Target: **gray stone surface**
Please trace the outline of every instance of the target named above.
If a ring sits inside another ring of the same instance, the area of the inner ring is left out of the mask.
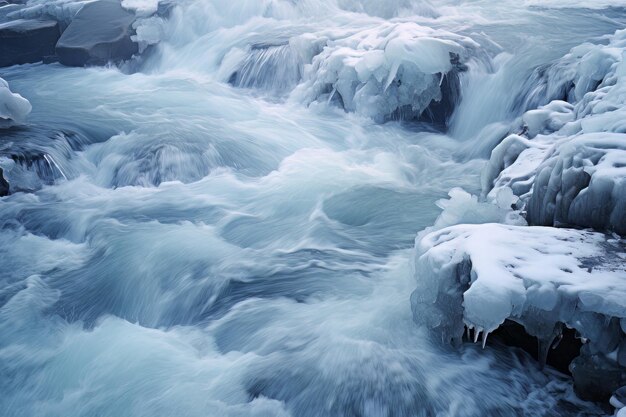
[[[57,22],[52,20],[31,20],[21,19],[0,24],[0,67],[4,67],[13,65],[38,62],[55,53],[55,47],[60,35],[59,26]]]
[[[135,18],[134,14],[122,8],[118,0],[102,0],[92,3],[86,4],[78,13],[63,33],[56,46],[56,52],[62,64],[70,66],[103,65],[109,62],[116,62],[131,58],[138,50],[137,44],[132,41],[131,37],[134,33],[132,27]]]

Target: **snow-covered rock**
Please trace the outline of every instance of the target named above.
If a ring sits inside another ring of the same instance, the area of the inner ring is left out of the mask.
[[[334,28],[318,32],[306,32],[279,39],[273,44],[254,44],[233,48],[222,60],[219,77],[238,87],[256,88],[289,97],[291,101],[307,105],[318,103],[329,103],[379,122],[395,119],[422,119],[442,123],[450,116],[460,95],[458,73],[465,70],[465,62],[476,53],[478,45],[469,38],[410,22],[376,21],[357,29]]]
[[[537,225],[570,225],[593,228],[626,234],[626,58],[626,31],[618,31],[607,45],[582,44],[553,66],[551,78],[560,80],[545,88],[557,91],[560,87],[569,102],[555,100],[544,106],[526,112],[512,131],[519,131],[505,138],[494,150],[483,174],[483,194],[495,193],[502,187],[510,187],[521,200],[519,205],[527,210],[529,223]]]
[[[448,97],[456,91],[457,72],[464,69],[463,63],[477,45],[469,38],[421,26],[415,23],[398,23],[388,22],[373,29],[363,30],[341,38],[328,39],[320,51],[304,69],[303,81],[292,96],[307,104],[317,101],[335,102],[345,109],[379,121],[395,118],[416,118],[426,111],[431,104],[449,100],[453,103],[459,97]],[[302,42],[302,38],[293,42]]]
[[[18,123],[23,121],[32,109],[30,102],[19,94],[11,92],[8,84],[4,79],[0,78],[0,128],[8,126],[16,122]]]
[[[541,356],[545,357],[555,338],[559,337],[564,326],[575,329],[581,337],[588,340],[581,356],[570,366],[578,385],[584,385],[593,372],[613,372],[620,377],[608,389],[615,389],[625,382],[622,375],[626,357],[626,336],[619,325],[626,323],[626,242],[618,238],[590,231],[544,227],[531,227],[489,223],[478,225],[456,225],[433,232],[420,239],[416,247],[415,274],[418,285],[411,298],[415,321],[428,326],[445,342],[460,343],[466,328],[474,330],[474,338],[486,342],[488,335],[509,319],[523,325],[527,332],[541,342]]]

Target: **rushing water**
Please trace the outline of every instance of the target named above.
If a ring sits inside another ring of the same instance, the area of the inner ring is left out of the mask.
[[[626,23],[624,9],[537,8],[519,1],[450,1],[446,2],[327,0],[188,0],[174,7],[168,18],[145,23],[161,44],[148,50],[141,61],[119,68],[72,69],[56,65],[25,65],[0,72],[34,107],[27,126],[2,133],[0,147],[33,154],[40,162],[39,176],[20,178],[23,190],[0,201],[0,415],[5,416],[368,416],[549,416],[599,412],[593,405],[576,401],[566,378],[550,371],[541,372],[527,356],[502,348],[465,346],[458,351],[434,344],[412,320],[408,297],[415,286],[409,265],[415,234],[433,223],[440,211],[434,203],[455,186],[478,193],[480,171],[495,139],[489,134],[524,110],[515,105],[534,66],[549,63],[583,41],[597,40]],[[294,35],[317,35],[378,27],[387,20],[412,21],[472,37],[483,46],[484,57],[472,61],[461,79],[463,99],[447,135],[421,124],[393,122],[381,124],[326,103],[306,105],[288,92],[299,82],[298,58],[278,46]],[[233,49],[257,44],[276,45],[273,50],[251,51],[247,73],[228,80],[223,61]]]

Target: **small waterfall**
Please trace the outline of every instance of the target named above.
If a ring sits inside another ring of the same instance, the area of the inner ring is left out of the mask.
[[[302,75],[301,64],[297,55],[287,43],[283,45],[255,45],[251,47],[248,55],[243,62],[240,68],[230,76],[229,83],[240,88],[249,88],[262,90],[277,95],[284,95],[290,92],[298,83],[301,79]]]

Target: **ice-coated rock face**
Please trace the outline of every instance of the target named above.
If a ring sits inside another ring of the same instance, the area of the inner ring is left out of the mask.
[[[416,119],[425,112],[431,104],[449,100],[450,107],[458,97],[448,97],[457,93],[455,86],[457,82],[456,73],[464,69],[462,62],[467,59],[469,51],[477,45],[468,38],[420,26],[414,23],[387,23],[374,30],[364,30],[339,39],[330,39],[304,70],[304,82],[294,91],[294,96],[306,103],[321,101],[335,102],[346,110],[380,121],[391,119]],[[451,109],[444,109],[445,116],[451,114]],[[449,95],[444,97],[443,90]]]
[[[391,120],[412,120],[419,119],[444,125],[460,99],[459,72],[466,70],[465,63],[478,46],[471,39],[444,31],[421,26],[411,22],[374,22],[358,30],[336,28],[319,33],[296,34],[279,40],[274,44],[254,44],[233,48],[222,60],[220,72],[222,79],[238,87],[253,88],[287,97],[292,101],[306,105],[328,103],[380,122]]]
[[[626,234],[626,105],[626,60],[623,55],[626,44],[626,31],[619,31],[611,39],[608,45],[585,44],[578,47],[554,66],[555,71],[562,71],[561,84],[570,86],[566,96],[571,103],[557,100],[537,109],[526,112],[512,130],[522,132],[508,136],[494,150],[483,174],[483,194],[496,192],[502,187],[509,187],[521,198],[520,207],[526,207],[529,223],[537,225],[571,225]]]
[[[12,93],[7,82],[4,79],[0,78],[0,128],[5,127],[15,122],[22,122],[32,109],[32,107],[28,100],[16,93]]]
[[[478,225],[456,225],[430,233],[419,241],[416,248],[415,273],[418,285],[411,298],[415,322],[428,325],[445,342],[460,343],[466,327],[474,330],[474,339],[485,342],[489,333],[494,331],[508,319],[522,324],[530,335],[537,337],[540,342],[540,356],[544,358],[554,340],[560,336],[563,325],[573,328],[588,341],[581,357],[570,366],[581,391],[588,391],[584,386],[590,375],[610,368],[616,370],[618,376],[610,388],[602,389],[602,396],[624,384],[619,358],[626,353],[626,335],[620,330],[620,320],[626,319],[626,245],[624,241],[596,232],[545,227],[526,227],[491,223]]]
[[[55,51],[55,45],[60,35],[59,26],[57,22],[53,20],[28,20],[21,19],[0,24],[0,67],[36,62],[41,61],[47,56],[54,55]]]
[[[528,203],[528,219],[531,224],[550,225],[570,224],[602,230],[613,230],[623,235],[626,235],[626,135],[613,133],[593,133],[578,136],[555,148],[552,154],[538,168],[532,195]]]
[[[101,65],[112,62],[130,59],[138,50],[138,46],[131,38],[134,34],[132,26],[136,16],[131,12],[123,8],[117,0],[100,0],[85,4],[76,15],[63,33],[56,46],[56,52],[62,64],[70,66]]]

